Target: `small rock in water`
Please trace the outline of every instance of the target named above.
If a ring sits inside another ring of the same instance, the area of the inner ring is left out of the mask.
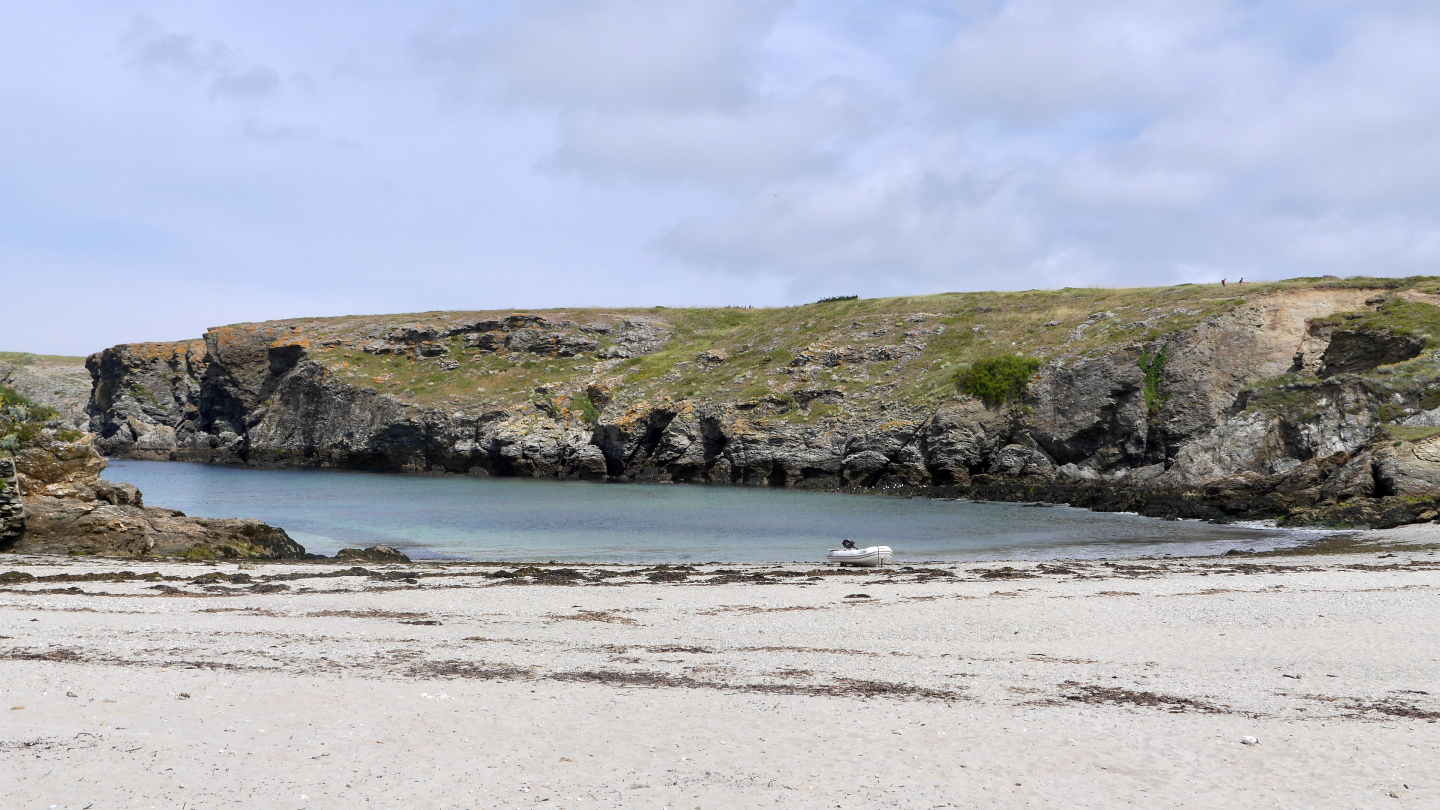
[[[1260,742],[1255,736],[1241,736],[1240,742],[1245,745],[1256,745]]]

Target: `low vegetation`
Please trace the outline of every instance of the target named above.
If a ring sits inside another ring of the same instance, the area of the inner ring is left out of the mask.
[[[956,382],[961,391],[982,401],[988,406],[993,407],[1012,401],[1019,400],[1024,394],[1030,378],[1043,364],[1040,359],[1015,355],[1004,355],[980,360],[958,373]]]
[[[1168,357],[1168,345],[1163,345],[1154,353],[1142,351],[1137,363],[1145,375],[1143,393],[1148,413],[1152,416],[1159,413],[1164,403],[1164,393],[1162,388],[1164,368]]]
[[[600,371],[619,380],[616,403],[659,398],[766,402],[773,394],[802,389],[831,389],[841,392],[845,409],[888,401],[924,407],[955,393],[956,370],[1002,354],[1038,358],[1097,355],[1118,343],[1147,342],[1233,310],[1246,300],[1218,284],[1134,289],[1072,288],[1015,292],[972,292],[875,299],[841,298],[786,308],[604,309],[527,310],[555,322],[567,320],[582,324],[603,318],[641,317],[661,320],[674,333],[659,351],[644,356],[608,361]],[[419,359],[402,355],[375,355],[341,345],[326,345],[332,337],[405,324],[508,315],[502,312],[434,312],[387,316],[361,316],[283,321],[311,335],[311,349],[337,376],[410,402],[429,405],[507,407],[533,400],[537,389],[563,385],[597,371],[594,357],[506,356],[465,347],[459,337],[448,339],[445,358]],[[831,366],[806,366],[803,354],[845,348],[896,347],[896,356],[884,361],[844,362]],[[1314,279],[1245,286],[1245,294],[1326,284]],[[696,355],[715,348],[729,355],[722,364],[697,363]],[[813,419],[813,407],[790,410],[787,419]]]

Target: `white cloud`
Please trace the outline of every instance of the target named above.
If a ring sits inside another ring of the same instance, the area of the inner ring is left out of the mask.
[[[208,80],[211,96],[256,99],[270,95],[278,90],[281,84],[279,74],[267,65],[247,64],[224,43],[214,40],[203,42],[195,36],[178,34],[170,31],[148,16],[141,15],[134,18],[121,39],[121,46],[128,54],[128,64],[139,69],[158,72],[172,71],[199,80]]]
[[[818,83],[796,97],[762,97],[740,108],[658,109],[587,111],[570,117],[561,128],[561,142],[551,164],[556,168],[605,175],[629,173],[657,180],[700,178],[722,184],[763,180],[828,169],[843,163],[843,152],[877,128],[886,102],[847,81],[832,80]]]
[[[1014,0],[968,18],[944,53],[917,78],[915,93],[933,103],[931,115],[889,123],[892,143],[870,162],[855,160],[818,179],[776,181],[732,211],[683,223],[659,243],[684,260],[737,272],[782,274],[803,287],[835,274],[883,274],[892,288],[927,288],[949,275],[965,286],[1030,286],[1042,278],[1073,282],[1153,283],[1192,276],[1196,267],[1231,268],[1272,276],[1325,272],[1433,272],[1440,145],[1431,135],[1440,129],[1440,50],[1434,11],[1412,4],[1326,16],[1288,31],[1266,26],[1266,8],[1231,2],[1077,4]]]
[[[19,289],[29,305],[0,324],[0,347],[79,352],[122,340],[171,337],[217,322],[316,313],[518,305],[780,303],[843,293],[917,293],[945,289],[1198,281],[1221,277],[1435,272],[1440,245],[1440,6],[1402,0],[1094,0],[840,0],[541,0],[459,5],[442,0],[221,4],[61,0],[16,8],[0,37],[0,267],[22,267],[25,278],[70,281],[50,296],[40,281]],[[110,306],[117,280],[145,301],[145,306]]]
[[[443,72],[452,92],[465,93],[487,86],[522,105],[675,107],[701,108],[746,102],[758,73],[753,58],[755,48],[786,3],[776,0],[690,0],[681,4],[659,0],[539,0],[523,4],[510,15],[474,26],[450,15],[436,20],[428,30],[416,38],[415,47],[423,62]]]

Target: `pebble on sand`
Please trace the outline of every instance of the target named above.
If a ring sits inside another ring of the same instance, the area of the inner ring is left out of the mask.
[[[1240,742],[1245,745],[1255,745],[1259,743],[1259,741],[1255,736],[1241,736]]]

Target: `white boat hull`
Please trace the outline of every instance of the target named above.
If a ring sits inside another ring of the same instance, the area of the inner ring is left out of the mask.
[[[887,546],[872,546],[863,548],[849,549],[830,549],[827,554],[827,561],[844,565],[849,565],[867,567],[877,567],[889,562],[892,557],[892,549]]]

